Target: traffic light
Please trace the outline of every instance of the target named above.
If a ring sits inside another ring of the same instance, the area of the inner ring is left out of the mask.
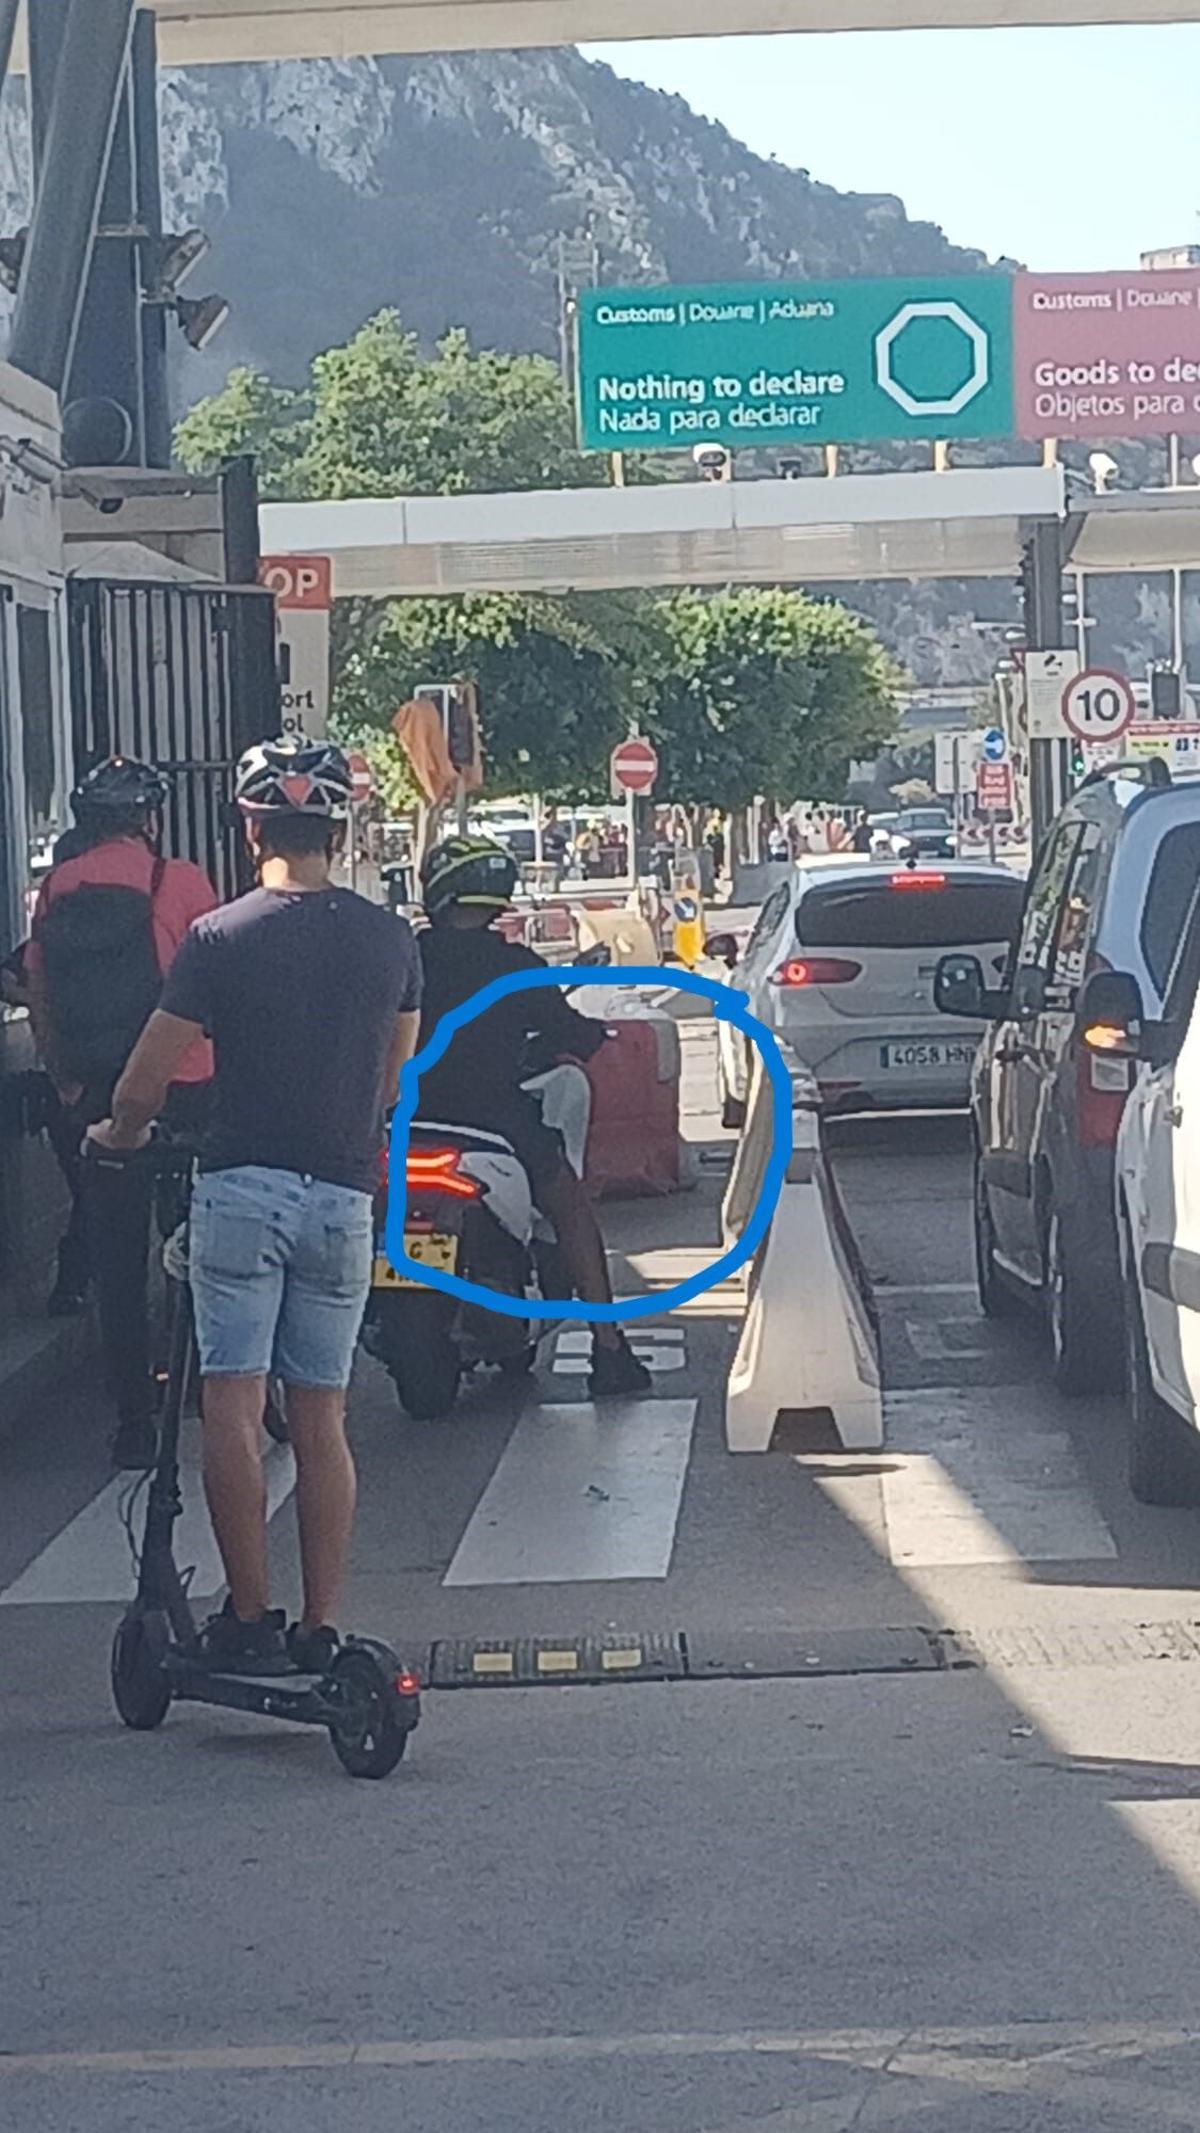
[[[1153,720],[1179,720],[1185,716],[1183,677],[1178,669],[1167,665],[1160,665],[1150,669],[1151,713]]]
[[[1084,743],[1078,739],[1074,739],[1071,744],[1070,768],[1072,777],[1077,780],[1081,780],[1087,773],[1087,764]]]
[[[467,770],[475,765],[478,749],[478,732],[476,714],[471,695],[467,689],[455,689],[448,692],[447,717],[447,749],[451,763],[456,770]]]

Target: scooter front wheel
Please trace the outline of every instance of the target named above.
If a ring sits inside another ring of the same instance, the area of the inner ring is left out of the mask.
[[[113,1695],[118,1714],[126,1726],[137,1731],[153,1731],[164,1721],[171,1703],[171,1692],[164,1665],[170,1642],[170,1627],[163,1611],[146,1609],[137,1604],[129,1608],[116,1629],[112,1646],[110,1674]]]
[[[350,1647],[338,1654],[329,1681],[329,1695],[339,1714],[330,1726],[331,1745],[345,1771],[356,1778],[381,1779],[391,1774],[405,1754],[412,1721],[396,1683],[396,1665],[388,1666],[370,1650]]]

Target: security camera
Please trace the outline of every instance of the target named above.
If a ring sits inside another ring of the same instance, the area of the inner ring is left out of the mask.
[[[731,454],[726,448],[716,445],[697,445],[693,450],[693,461],[703,479],[716,482],[726,481],[730,478],[731,466]]]

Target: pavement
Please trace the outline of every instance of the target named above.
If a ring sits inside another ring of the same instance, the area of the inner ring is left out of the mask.
[[[908,1118],[835,1124],[829,1142],[883,1310],[887,1449],[732,1458],[723,1450],[721,1392],[736,1334],[737,1293],[722,1290],[639,1334],[655,1373],[651,1400],[597,1412],[587,1402],[577,1335],[567,1330],[527,1385],[474,1384],[449,1423],[406,1422],[384,1375],[364,1361],[353,1400],[363,1499],[346,1615],[472,1687],[432,1691],[408,1759],[385,1785],[350,1782],[319,1736],[191,1707],[147,1737],[122,1732],[107,1700],[106,1647],[131,1574],[95,1387],[76,1378],[0,1450],[0,2126],[10,2133],[254,2133],[392,2133],[864,2133],[1145,2133],[1200,2124],[1200,1607],[1200,1519],[1136,1506],[1124,1486],[1120,1402],[1063,1403],[1050,1389],[1037,1329],[984,1324],[971,1291],[968,1146],[962,1120]],[[710,1026],[686,1022],[686,1105],[699,1182],[687,1195],[604,1210],[621,1290],[652,1290],[716,1255],[716,1209],[732,1145],[713,1118]],[[273,1541],[281,1599],[296,1586],[287,1454],[272,1454]],[[198,1597],[219,1580],[192,1476],[184,1548]],[[605,1685],[560,1684],[570,1654]],[[603,1651],[644,1664],[604,1673]]]

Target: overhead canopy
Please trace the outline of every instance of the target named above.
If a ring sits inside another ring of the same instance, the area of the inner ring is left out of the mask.
[[[262,548],[268,554],[328,554],[333,560],[335,597],[378,597],[759,583],[848,583],[867,580],[1004,575],[1018,571],[1025,521],[1062,512],[1064,479],[1057,468],[1003,468],[804,480],[521,493],[504,495],[264,505],[261,509]]]
[[[166,64],[189,65],[216,62],[570,44],[613,40],[815,31],[1169,22],[1198,19],[1200,0],[147,0],[159,15],[161,56]]]
[[[1092,498],[1068,519],[1068,545],[1073,568],[1092,572],[1135,571],[1148,574],[1163,570],[1200,568],[1200,487],[1185,489],[1118,493]]]

